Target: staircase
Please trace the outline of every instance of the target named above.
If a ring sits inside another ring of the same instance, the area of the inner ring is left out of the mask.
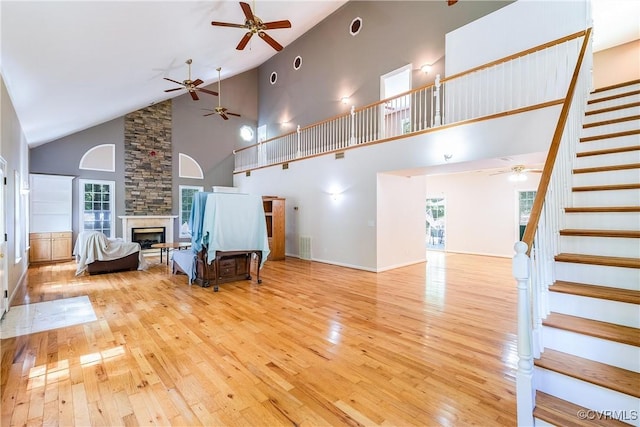
[[[544,351],[534,362],[534,386],[536,390],[534,417],[536,425],[574,426],[591,425],[640,425],[640,80],[597,90],[590,95],[579,146],[574,162],[572,187],[573,207],[565,209],[564,228],[560,233],[559,253],[555,258],[555,282],[549,289],[549,315],[544,319],[542,332]]]

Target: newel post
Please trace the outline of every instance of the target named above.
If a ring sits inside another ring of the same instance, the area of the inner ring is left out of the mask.
[[[356,142],[355,135],[355,106],[353,105],[351,106],[350,115],[350,136],[349,145],[351,146],[355,145],[355,140]]]
[[[435,88],[434,96],[435,100],[435,114],[433,124],[433,126],[439,126],[442,124],[440,106],[440,89],[441,85],[439,73],[436,77],[434,86]]]
[[[533,411],[535,404],[535,392],[533,388],[533,367],[532,344],[531,306],[529,285],[530,281],[530,259],[526,253],[528,248],[527,244],[520,241],[514,245],[515,253],[512,263],[512,271],[517,283],[517,335],[518,367],[516,375],[517,421],[518,426],[533,426]]]
[[[300,125],[297,125],[296,131],[297,135],[297,147],[296,158],[298,158],[300,157],[301,149],[301,129]]]

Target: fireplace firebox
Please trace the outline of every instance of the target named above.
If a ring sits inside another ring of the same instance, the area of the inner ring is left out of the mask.
[[[165,227],[136,227],[131,229],[131,241],[136,242],[140,244],[142,249],[150,249],[152,244],[161,243],[165,243],[166,241],[165,237],[166,229]]]

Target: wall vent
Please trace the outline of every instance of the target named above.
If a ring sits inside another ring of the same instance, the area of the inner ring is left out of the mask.
[[[309,236],[300,236],[299,241],[299,255],[301,259],[307,260],[311,260],[311,250],[312,238]]]
[[[335,154],[335,159],[343,159],[345,155],[345,153],[343,152],[338,152],[336,153]]]
[[[289,168],[289,163],[283,163],[282,165],[282,169],[285,170]]]

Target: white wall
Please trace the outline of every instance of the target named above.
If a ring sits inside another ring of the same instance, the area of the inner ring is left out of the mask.
[[[377,211],[377,271],[382,271],[424,261],[426,260],[425,241],[425,181],[422,177],[385,174],[378,174]]]
[[[312,236],[312,259],[329,263],[374,271],[394,265],[401,265],[417,261],[415,253],[396,252],[378,257],[378,236],[389,236],[395,226],[387,218],[379,224],[378,211],[379,197],[383,200],[395,200],[392,195],[387,195],[378,190],[378,173],[411,169],[413,175],[429,174],[430,170],[443,168],[443,152],[450,152],[455,156],[447,167],[473,168],[477,161],[547,151],[560,110],[559,106],[547,108],[486,121],[457,126],[385,143],[377,144],[346,151],[344,159],[336,160],[333,153],[291,163],[286,171],[280,165],[254,170],[248,178],[245,174],[234,174],[234,185],[243,192],[261,195],[274,195],[286,198],[286,252],[290,255],[298,255],[298,236]],[[398,246],[410,240],[410,236],[397,237]],[[330,195],[334,192],[341,192],[340,200],[334,201]],[[407,199],[401,207],[413,206],[414,201]],[[424,209],[424,192],[419,197]],[[419,230],[424,230],[424,217]],[[396,247],[394,242],[389,249]]]
[[[554,1],[530,0],[519,0],[445,35],[446,44],[445,67],[446,75],[451,76],[504,57],[585,29],[591,25],[590,4],[588,0]]]
[[[528,173],[528,181],[515,183],[508,180],[508,174],[490,175],[496,171],[490,172],[485,171],[440,175],[426,176],[426,196],[445,196],[445,232],[446,238],[445,251],[508,257],[514,256],[513,244],[519,240],[518,207],[518,191],[536,191],[541,175],[537,173]]]

